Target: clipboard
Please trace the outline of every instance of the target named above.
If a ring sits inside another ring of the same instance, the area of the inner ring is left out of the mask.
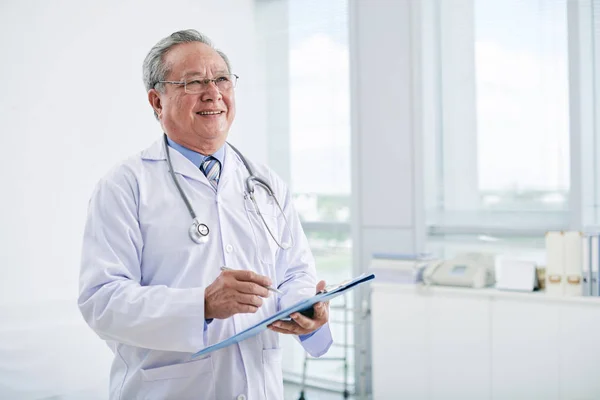
[[[266,330],[268,326],[275,321],[289,319],[291,314],[309,309],[316,303],[330,300],[357,286],[375,278],[374,274],[365,273],[355,278],[341,283],[332,287],[330,285],[324,290],[312,297],[301,301],[259,322],[239,333],[225,340],[207,347],[197,352],[190,357],[194,358],[200,357],[252,337]]]

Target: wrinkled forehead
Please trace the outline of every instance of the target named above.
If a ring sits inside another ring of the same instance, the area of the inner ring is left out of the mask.
[[[164,61],[168,67],[169,73],[168,79],[180,79],[189,75],[210,76],[218,74],[228,73],[227,65],[221,56],[213,49],[209,46],[205,44],[197,42],[185,43],[174,46],[165,56]]]

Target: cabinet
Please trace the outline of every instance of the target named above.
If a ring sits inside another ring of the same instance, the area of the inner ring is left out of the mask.
[[[561,399],[591,400],[600,398],[600,356],[599,352],[600,342],[600,308],[593,305],[585,305],[561,304],[558,308],[559,319],[558,336],[558,342],[561,347],[557,349],[558,353],[559,394]]]
[[[600,395],[600,348],[600,298],[572,298],[550,297],[542,293],[514,293],[497,291],[493,289],[466,289],[377,283],[372,285],[372,332],[373,400],[396,399],[460,400],[475,399],[511,400],[526,399],[597,399]]]
[[[492,347],[490,356],[493,360],[492,373],[493,400],[509,399],[514,400],[526,400],[535,399],[554,400],[558,399],[558,345],[558,314],[556,310],[556,304],[539,302],[525,302],[513,299],[493,299],[491,303],[493,317],[491,321]]]
[[[456,398],[467,400],[478,400],[488,398],[490,391],[490,323],[489,303],[484,298],[466,298],[452,294],[437,296],[431,296],[429,315],[429,348],[430,360],[428,385],[430,389],[430,399],[447,400],[449,393],[456,394]],[[464,384],[466,380],[470,380],[469,384]]]
[[[384,291],[375,291],[371,300],[381,306],[372,308],[372,332],[381,332],[373,337],[373,360],[378,359],[379,363],[373,363],[373,387],[386,388],[373,399],[397,399],[393,394],[397,391],[408,399],[424,399],[428,397],[427,363],[423,362],[425,355],[429,350],[427,336],[429,330],[427,321],[421,317],[429,308],[429,297],[416,297],[409,293],[392,293]],[[385,339],[385,343],[374,343]]]

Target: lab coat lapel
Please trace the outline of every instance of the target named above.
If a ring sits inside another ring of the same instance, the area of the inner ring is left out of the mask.
[[[198,167],[197,167],[178,151],[172,148],[169,148],[169,152],[173,167],[175,173],[200,182],[212,188],[206,177]],[[142,152],[142,159],[148,160],[163,161],[165,162],[165,167],[167,166],[166,157],[164,146],[164,140],[162,137],[147,149]]]
[[[220,175],[218,187],[221,188],[225,186],[229,180],[233,179],[237,173],[238,168],[243,168],[243,164],[238,155],[231,148],[228,144],[225,144],[225,154],[224,165]]]

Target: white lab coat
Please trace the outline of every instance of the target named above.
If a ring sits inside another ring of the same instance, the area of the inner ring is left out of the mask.
[[[176,177],[200,218],[210,229],[209,243],[195,244],[187,234],[192,220],[169,174],[162,137],[146,150],[117,166],[99,182],[91,198],[84,237],[80,281],[79,307],[86,321],[102,339],[106,340],[115,356],[110,375],[110,399],[283,399],[282,358],[278,334],[269,330],[235,345],[217,351],[202,359],[191,359],[190,355],[206,346],[227,338],[275,312],[315,293],[316,278],[314,261],[289,192],[283,182],[268,168],[252,164],[258,174],[270,183],[285,213],[293,235],[294,247],[282,251],[272,240],[249,199],[244,199],[245,181],[249,174],[235,152],[227,145],[224,165],[216,193],[201,171],[175,149],[169,148]],[[272,293],[255,314],[239,314],[204,325],[204,289],[218,277],[222,265],[237,269],[249,269],[269,277],[285,293],[279,300]],[[258,200],[265,219],[284,242],[291,240],[276,206],[261,189],[257,189]],[[328,324],[300,344],[314,357],[326,353],[333,341]]]

